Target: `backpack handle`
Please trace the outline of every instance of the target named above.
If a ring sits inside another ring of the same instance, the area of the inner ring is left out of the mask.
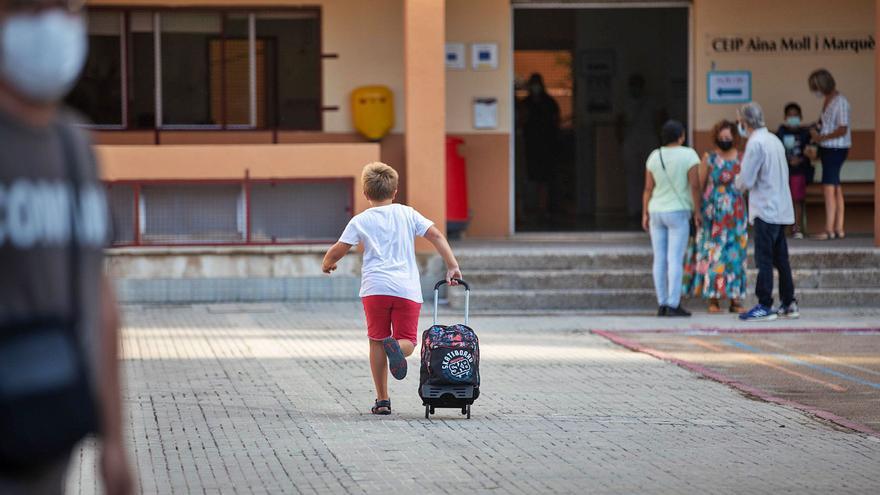
[[[468,283],[462,279],[452,279],[460,285],[464,286],[465,290],[464,324],[468,326],[469,318],[469,303],[470,287]],[[440,280],[435,284],[434,289],[433,319],[433,325],[437,324],[438,301],[439,297],[439,288],[448,282],[445,280]]]

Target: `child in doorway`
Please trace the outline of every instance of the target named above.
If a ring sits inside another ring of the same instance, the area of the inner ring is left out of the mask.
[[[404,379],[407,372],[406,357],[412,354],[417,342],[418,320],[423,300],[413,238],[420,236],[426,238],[440,254],[447,266],[446,281],[455,286],[462,275],[453,253],[444,235],[427,219],[410,206],[392,203],[398,191],[398,173],[385,163],[374,162],[365,166],[362,175],[363,193],[371,207],[351,219],[338,241],[326,253],[322,266],[323,273],[330,274],[352,246],[363,243],[364,249],[360,295],[362,300],[367,323],[367,334],[370,344],[370,365],[377,397],[371,410],[373,414],[391,414],[391,402],[388,394],[387,377],[389,370],[396,380]]]
[[[799,104],[791,102],[785,106],[785,120],[777,131],[777,135],[784,145],[789,166],[789,184],[795,211],[795,223],[792,227],[792,236],[797,239],[802,239],[806,230],[805,219],[805,208],[806,186],[811,183],[814,169],[810,160],[804,153],[806,147],[810,142],[810,136],[809,129],[801,125],[802,114]]]

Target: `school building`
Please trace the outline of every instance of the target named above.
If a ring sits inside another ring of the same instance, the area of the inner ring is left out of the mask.
[[[380,159],[395,167],[402,177],[399,198],[443,226],[446,219],[446,136],[462,138],[458,151],[467,162],[468,238],[508,238],[522,232],[636,231],[638,225],[644,157],[656,143],[656,128],[664,118],[680,118],[689,128],[689,141],[701,153],[712,148],[710,130],[719,119],[733,119],[741,101],[760,101],[772,130],[782,122],[785,103],[799,102],[806,123],[818,119],[821,103],[807,88],[807,75],[816,68],[828,68],[852,106],[853,147],[843,171],[848,233],[871,233],[880,246],[875,118],[880,109],[876,94],[878,0],[694,0],[688,1],[396,0],[88,0],[88,21],[91,53],[84,75],[68,101],[90,117],[111,203],[116,245],[133,251],[162,245],[169,254],[204,245],[218,248],[290,246],[334,240],[350,217],[367,206],[357,184],[363,164]],[[354,125],[355,107],[393,106],[387,132],[380,140],[367,140]],[[559,111],[546,122],[549,132],[535,132],[531,123],[546,110],[524,101],[537,73]],[[814,184],[808,197],[809,230],[820,231],[824,218],[820,189]],[[352,92],[366,86],[387,86],[392,96],[358,95]],[[542,148],[549,151],[540,156],[526,150]]]

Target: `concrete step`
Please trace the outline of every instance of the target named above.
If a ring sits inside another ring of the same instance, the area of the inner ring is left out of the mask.
[[[471,309],[475,311],[508,310],[579,310],[650,309],[656,307],[656,300],[652,289],[563,289],[541,290],[491,290],[473,290],[470,302]],[[844,289],[805,289],[798,289],[796,295],[802,307],[880,307],[880,288]],[[449,291],[449,307],[456,309],[463,308],[464,296],[462,291]],[[700,310],[705,307],[705,302],[702,298],[683,301],[685,307]],[[754,303],[754,298],[751,294],[746,302],[750,305]]]
[[[456,253],[460,265],[468,272],[487,270],[509,271],[522,269],[533,270],[585,270],[589,269],[626,270],[650,268],[652,261],[652,254],[650,249],[642,247],[620,247],[613,249],[601,248],[574,248],[567,246],[550,248],[506,249],[502,247],[495,249],[463,249]],[[805,268],[823,269],[844,267],[849,269],[876,268],[880,265],[880,249],[868,248],[847,248],[833,249],[802,248],[790,250],[791,265],[794,269]],[[755,266],[750,252],[749,266]]]
[[[584,269],[562,270],[475,270],[466,272],[466,279],[477,289],[539,290],[550,289],[651,289],[653,285],[651,270],[650,266],[640,269]],[[793,270],[796,288],[850,288],[869,287],[880,288],[880,268],[848,269],[810,269],[803,268]],[[748,271],[749,287],[753,284],[757,272],[753,269]]]

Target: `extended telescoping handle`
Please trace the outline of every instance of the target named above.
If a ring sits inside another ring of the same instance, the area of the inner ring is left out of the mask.
[[[470,288],[468,283],[461,279],[452,279],[465,288],[464,324],[468,326],[469,318],[469,300]],[[445,280],[440,280],[435,284],[434,289],[433,319],[433,324],[436,325],[437,321],[439,292],[440,287],[448,282]]]

